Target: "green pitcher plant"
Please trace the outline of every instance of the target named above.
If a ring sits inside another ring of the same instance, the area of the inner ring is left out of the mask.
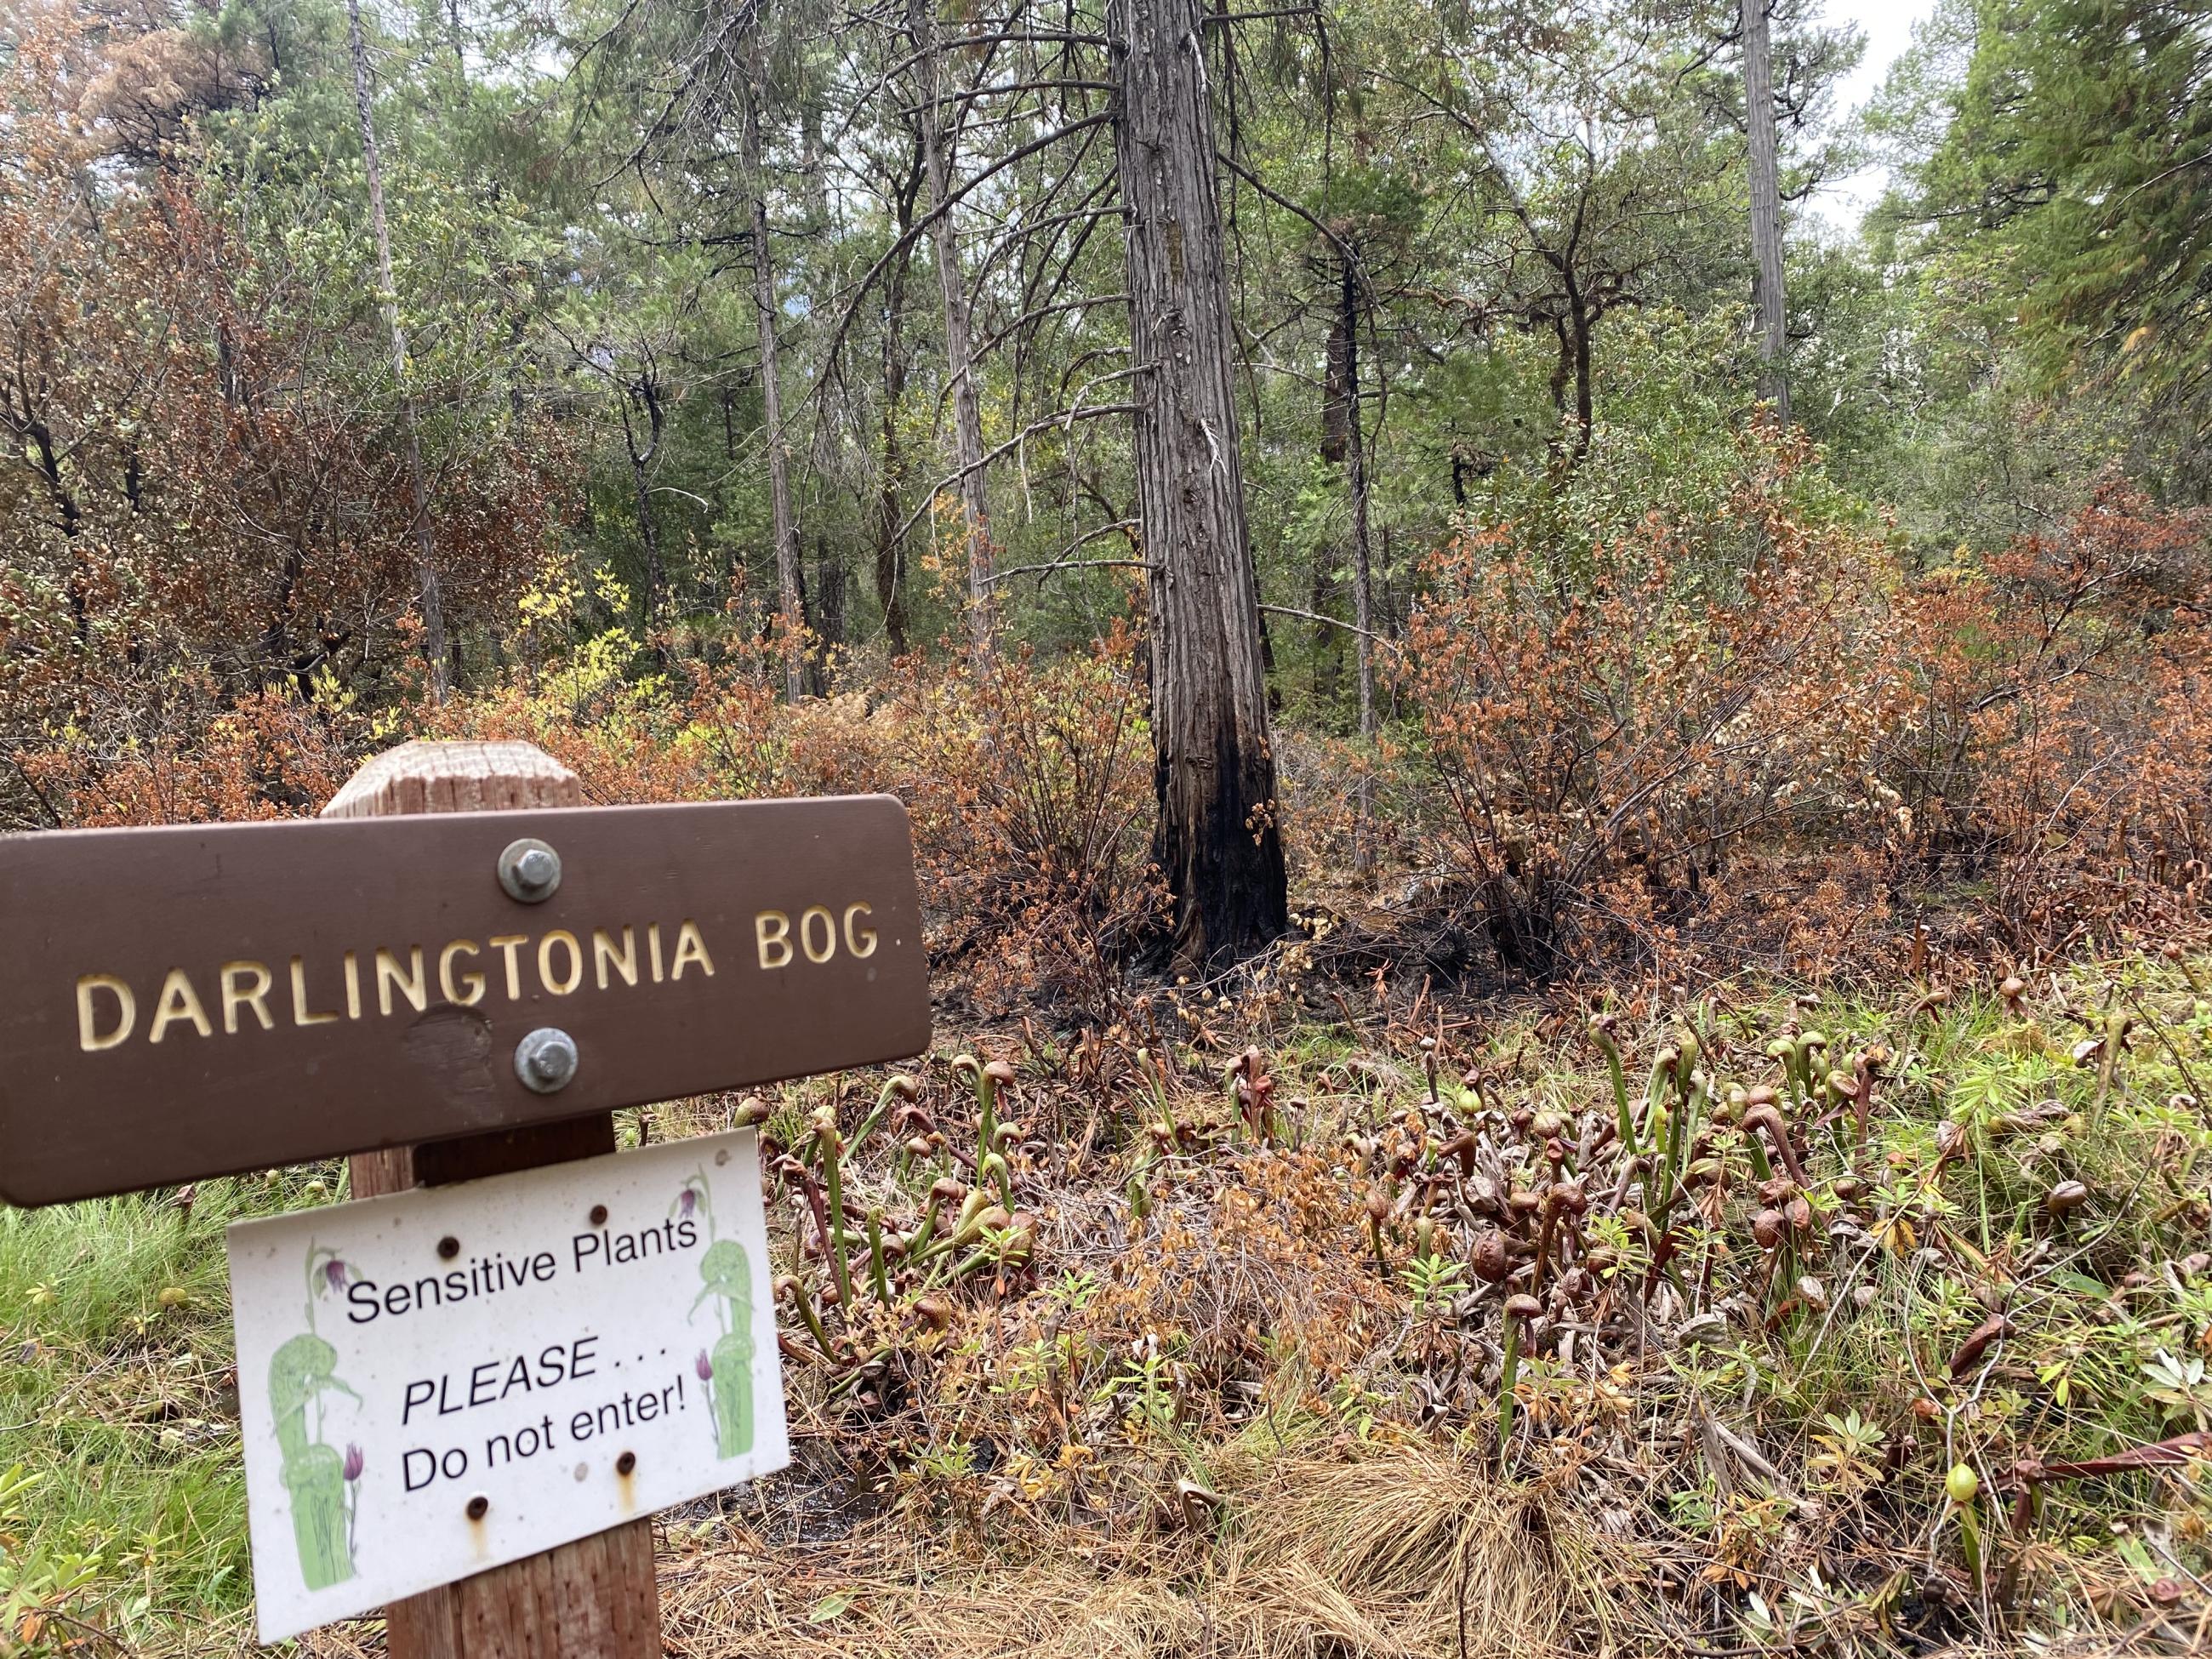
[[[333,1392],[359,1401],[361,1397],[337,1374],[337,1349],[315,1333],[315,1304],[319,1297],[344,1290],[349,1267],[334,1252],[311,1243],[305,1267],[310,1296],[306,1305],[308,1330],[287,1340],[271,1358],[267,1387],[276,1438],[282,1452],[281,1477],[290,1497],[294,1531],[303,1582],[310,1590],[326,1589],[353,1577],[356,1487],[366,1460],[359,1446],[349,1443],[343,1454],[323,1441],[323,1396]],[[308,1425],[313,1407],[313,1434]]]
[[[719,1458],[728,1459],[750,1452],[755,1439],[752,1364],[757,1352],[753,1327],[752,1276],[749,1257],[742,1244],[733,1239],[714,1239],[700,1262],[703,1286],[692,1305],[692,1313],[710,1298],[715,1300],[722,1333],[709,1349],[702,1349],[695,1358],[694,1372],[708,1391]],[[715,1233],[708,1182],[702,1170],[695,1173],[680,1193],[672,1212],[688,1216],[702,1209],[710,1240]]]

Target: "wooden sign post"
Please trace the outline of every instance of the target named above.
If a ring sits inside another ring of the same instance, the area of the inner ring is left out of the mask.
[[[393,1659],[644,1659],[661,1653],[650,1511],[781,1467],[786,1455],[755,1138],[748,1132],[616,1156],[612,1109],[913,1056],[929,1046],[927,973],[906,813],[889,797],[589,808],[574,775],[528,744],[412,743],[365,763],[315,821],[59,832],[0,839],[0,1198],[42,1205],[349,1154],[354,1204],[233,1224],[230,1240],[262,1632],[276,1638],[386,1601]]]
[[[659,1603],[651,1519],[642,1516],[626,1524],[398,1601],[386,1608],[390,1659],[661,1659]],[[367,762],[323,810],[326,818],[582,806],[584,794],[578,776],[531,744],[516,742],[477,744],[414,742]],[[356,1154],[349,1161],[356,1198],[489,1176],[611,1152],[617,1148],[611,1112],[432,1143]]]

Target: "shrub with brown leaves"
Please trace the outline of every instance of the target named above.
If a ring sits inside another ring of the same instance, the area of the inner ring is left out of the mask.
[[[2203,513],[2160,509],[2131,486],[2111,481],[2050,534],[2022,537],[1995,556],[1933,571],[1899,597],[1905,643],[1922,679],[1923,710],[1887,747],[1882,762],[1915,818],[1915,849],[1926,862],[1989,879],[1996,919],[2014,950],[2053,949],[2124,922],[2156,921],[2169,930],[2201,922],[2212,863],[2212,627],[2203,607],[2210,520]]]
[[[1511,969],[1547,978],[1625,943],[1662,950],[1741,855],[1811,840],[1828,848],[1883,838],[1882,796],[1865,767],[1879,738],[1910,712],[1914,696],[1897,661],[1882,593],[1895,574],[1881,543],[1855,527],[1812,521],[1792,501],[1791,478],[1809,459],[1803,448],[1760,433],[1747,439],[1748,464],[1726,514],[1759,526],[1761,551],[1747,568],[1717,570],[1698,555],[1698,526],[1650,516],[1632,534],[1569,562],[1525,542],[1510,525],[1459,539],[1433,559],[1393,672],[1416,711],[1441,802],[1442,857],[1477,896],[1500,958]]]

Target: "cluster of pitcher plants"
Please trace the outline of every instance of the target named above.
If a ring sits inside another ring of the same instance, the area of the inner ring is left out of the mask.
[[[884,1431],[894,1471],[1183,1527],[1221,1513],[1209,1471],[1240,1425],[1264,1414],[1273,1432],[1441,1435],[1517,1481],[1684,1435],[1769,1496],[1711,1503],[1709,1462],[1661,1460],[1650,1499],[1712,1529],[1723,1575],[1749,1589],[1787,1537],[1844,1526],[1937,1538],[1943,1569],[1914,1590],[2001,1608],[2027,1598],[2039,1552],[2109,1499],[2197,1514],[2212,1261],[2187,1243],[2212,1222],[2203,1171],[2212,1134],[2180,1072],[2209,1024],[2203,999],[2169,973],[2160,994],[2007,978],[1978,991],[1929,990],[1902,1010],[1710,999],[1666,1019],[1607,1006],[1504,1039],[1399,1033],[1401,1060],[1355,1066],[1250,1047],[1222,1058],[1121,1026],[1063,1048],[1025,1032],[1021,1062],[964,1054],[891,1077],[872,1101],[778,1108],[747,1101],[787,1206],[786,1358],[829,1409]],[[2123,1530],[2102,1594],[2170,1599],[2182,1572]],[[1243,1272],[1270,1273],[1297,1294],[1233,1293]]]

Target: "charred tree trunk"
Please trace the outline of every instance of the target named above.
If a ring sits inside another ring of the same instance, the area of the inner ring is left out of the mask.
[[[1139,515],[1149,570],[1152,712],[1159,817],[1155,852],[1174,898],[1174,951],[1179,964],[1195,965],[1265,942],[1287,928],[1286,873],[1279,829],[1259,610],[1244,510],[1227,289],[1199,0],[1111,0],[1108,13],[1118,179],[1125,207],[1131,341],[1138,375],[1133,426]]]
[[[418,550],[418,598],[424,623],[421,647],[434,702],[443,704],[449,692],[448,650],[415,405],[408,384],[408,354],[405,335],[398,311],[374,114],[370,71],[358,0],[348,0],[347,11],[356,112],[363,154],[380,294],[400,409],[405,467],[410,488],[412,528]]]
[[[1750,222],[1754,266],[1753,301],[1762,368],[1759,393],[1785,424],[1790,417],[1788,387],[1784,370],[1786,340],[1778,168],[1778,146],[1772,85],[1771,52],[1767,0],[1741,0],[1749,162]]]
[[[960,259],[953,213],[944,209],[951,192],[951,159],[946,152],[946,134],[939,106],[940,78],[933,0],[908,0],[908,20],[916,54],[921,108],[920,131],[931,208],[939,211],[933,228],[933,241],[943,302],[948,372],[952,392],[955,447],[969,593],[969,653],[971,666],[981,676],[990,662],[994,633],[994,554],[988,532],[988,505],[979,393],[974,374],[970,299]]]
[[[907,308],[908,262],[895,260],[886,279],[885,316],[882,342],[883,396],[880,426],[881,455],[878,472],[873,582],[886,638],[895,656],[908,653],[904,545],[902,532],[906,513],[901,500],[906,465],[899,425],[910,366],[904,330]],[[896,229],[902,240],[910,229],[918,179],[909,174],[909,185],[890,192]]]
[[[74,544],[82,528],[82,511],[65,481],[59,453],[51,429],[43,420],[33,418],[20,424],[10,421],[10,426],[21,431],[33,458],[34,468],[46,486],[55,509],[59,528],[65,539]]]
[[[1353,347],[1351,330],[1355,321],[1348,307],[1340,304],[1333,314],[1324,354],[1322,435],[1319,453],[1322,460],[1335,466],[1344,465],[1348,449],[1348,425],[1353,393],[1351,366]]]
[[[646,592],[644,596],[643,616],[647,635],[653,640],[656,652],[664,604],[665,578],[661,553],[652,510],[648,459],[632,452],[634,506],[644,560]]]
[[[742,161],[750,198],[750,237],[774,539],[778,578],[779,609],[787,702],[797,703],[804,695],[803,658],[805,626],[798,538],[793,511],[778,374],[778,308],[768,217],[768,183],[763,156],[759,111],[767,94],[765,55],[757,15],[747,32],[747,64],[742,115]]]
[[[645,631],[658,661],[666,590],[665,569],[652,507],[651,471],[662,444],[665,415],[656,386],[643,378],[627,389],[621,410],[625,441],[633,475],[634,508],[643,559],[645,579],[642,614]],[[641,443],[634,422],[633,407],[643,414],[647,434]]]

